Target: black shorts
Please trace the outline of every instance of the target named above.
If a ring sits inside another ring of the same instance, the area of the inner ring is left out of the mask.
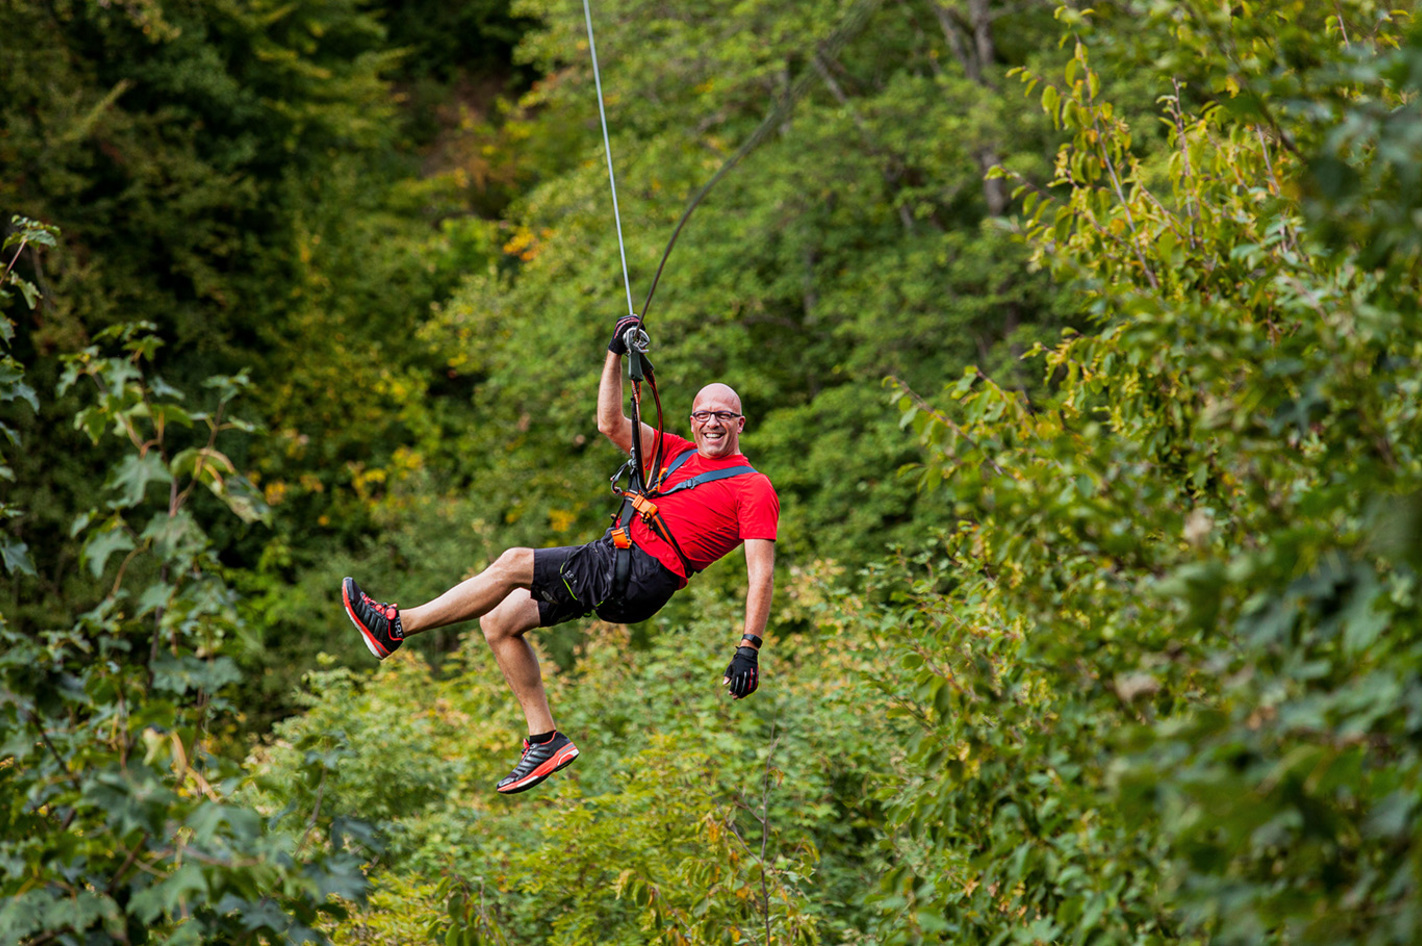
[[[622,601],[610,601],[615,564],[615,550],[610,533],[587,545],[535,549],[533,576],[530,592],[539,607],[540,626],[547,627],[595,613],[605,621],[628,624],[644,621],[661,609],[682,584],[680,578],[649,553],[635,547],[631,549],[631,565],[628,586]]]

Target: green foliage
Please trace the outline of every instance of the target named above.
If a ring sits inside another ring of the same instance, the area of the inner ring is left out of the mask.
[[[328,896],[362,897],[363,828],[324,816],[318,807],[300,824],[262,816],[230,799],[243,778],[238,767],[214,753],[212,722],[230,707],[226,698],[239,675],[224,643],[239,626],[233,595],[222,578],[215,548],[192,510],[201,486],[244,520],[265,516],[265,509],[216,443],[221,432],[251,428],[227,413],[245,378],[212,378],[218,405],[213,413],[185,411],[181,393],[149,370],[160,343],[143,324],[103,332],[95,346],[69,358],[61,388],[92,387],[93,402],[73,420],[94,442],[113,437],[131,445],[72,528],[92,577],[112,581],[107,594],[72,626],[56,625],[37,633],[18,633],[0,616],[0,779],[5,788],[0,815],[1,936],[8,942],[168,943],[319,941],[318,920],[344,913]]]
[[[17,290],[28,309],[33,310],[39,301],[40,292],[33,282],[14,270],[27,246],[55,246],[57,228],[17,215],[11,219],[10,229],[0,247],[0,260],[13,248],[13,252],[0,275],[0,341],[4,347],[0,351],[0,405],[23,400],[33,412],[38,410],[39,404],[35,391],[24,379],[24,367],[10,354],[15,332],[13,323],[5,309]],[[7,574],[22,573],[34,576],[35,570],[26,545],[7,530],[0,534],[0,559]],[[18,504],[0,499],[0,521],[7,521],[20,515],[22,511]],[[0,422],[0,430],[11,448],[19,447],[19,435],[11,425]],[[4,459],[0,459],[0,478],[13,482],[15,472]]]
[[[15,217],[0,255],[0,422],[6,438],[0,679],[0,937],[8,941],[595,943],[1412,943],[1418,934],[1418,550],[1422,533],[1418,308],[1422,33],[1374,0],[1059,4],[966,0],[657,3],[611,0],[594,5],[634,293],[645,287],[683,204],[795,89],[806,93],[695,213],[668,265],[650,321],[673,430],[696,386],[718,377],[740,388],[751,423],[744,443],[784,500],[777,606],[761,693],[731,705],[716,686],[736,629],[744,573],[724,562],[644,627],[543,634],[553,704],[584,757],[537,792],[509,800],[489,790],[511,765],[523,723],[477,637],[458,627],[421,637],[371,676],[327,662],[290,693],[322,648],[366,660],[335,604],[336,579],[351,572],[410,603],[433,596],[507,546],[581,541],[608,511],[596,486],[617,461],[592,424],[603,337],[623,298],[580,8],[566,3],[141,2],[0,5],[7,69],[0,81],[0,201]],[[825,42],[862,9],[871,18],[843,44]],[[239,394],[259,423],[230,416]]]
[[[975,24],[930,4],[883,5],[837,54],[823,46],[856,4],[714,3],[676,7],[630,0],[599,4],[595,16],[635,306],[639,304],[684,203],[760,125],[784,91],[809,74],[809,91],[783,123],[707,197],[680,236],[649,319],[672,428],[685,432],[681,416],[697,387],[719,378],[738,388],[750,417],[745,449],[775,479],[784,502],[783,558],[808,561],[820,555],[862,562],[892,541],[911,539],[917,500],[892,473],[913,455],[873,394],[872,385],[890,371],[914,384],[1031,324],[1056,322],[1061,307],[1044,279],[1022,275],[1026,254],[1004,234],[981,225],[1011,205],[1004,190],[981,175],[1000,159],[1028,174],[1046,176],[1053,133],[1036,111],[1000,89],[1006,55],[1015,65],[1053,60],[1052,24],[1043,9],[993,8],[993,20]],[[525,2],[516,9],[547,23],[526,38],[521,55],[559,77],[529,93],[551,121],[584,128],[581,164],[531,190],[511,207],[504,261],[476,271],[423,332],[446,352],[450,370],[477,382],[472,401],[482,423],[432,446],[431,462],[460,466],[490,507],[509,524],[508,541],[544,544],[548,520],[572,513],[575,534],[598,530],[607,505],[584,491],[617,464],[592,427],[591,395],[600,369],[595,353],[624,296],[600,142],[589,120],[595,105],[582,15],[576,4]],[[986,44],[1001,36],[1000,52],[959,62],[947,37],[980,27]],[[938,11],[956,26],[946,35]]]
[[[330,2],[255,4],[184,2],[0,6],[0,35],[27,38],[9,46],[0,89],[0,206],[62,224],[66,238],[32,271],[23,257],[12,274],[49,296],[31,318],[17,319],[12,351],[40,389],[59,382],[61,355],[83,351],[106,326],[135,319],[151,321],[167,344],[159,356],[163,377],[209,405],[215,394],[201,386],[211,375],[248,377],[250,410],[273,434],[242,441],[226,459],[287,515],[271,520],[276,533],[247,531],[240,520],[212,517],[204,523],[244,590],[274,595],[326,561],[331,546],[359,548],[371,533],[370,485],[411,454],[400,447],[470,422],[464,411],[440,409],[442,399],[464,395],[414,329],[465,270],[499,253],[492,225],[465,215],[514,181],[500,114],[489,101],[503,87],[445,89],[444,97],[490,113],[473,132],[445,101],[434,136],[457,139],[450,156],[418,152],[399,120],[403,93],[387,81],[417,59],[449,53],[426,49],[406,6]],[[6,524],[6,562],[34,564],[12,583],[18,603],[9,614],[18,630],[35,631],[52,619],[62,623],[93,607],[95,596],[68,528],[118,456],[109,441],[90,451],[68,423],[78,405],[72,392],[4,422],[30,446],[13,460],[15,507],[26,511]],[[283,625],[269,638],[279,652],[246,685],[257,724],[288,709],[288,692],[321,643]],[[522,26],[498,3],[452,13],[462,27],[480,23],[501,36],[503,59]],[[492,180],[461,159],[464,151],[496,170]],[[480,33],[460,34],[459,49],[481,44]]]
[[[860,895],[876,872],[879,764],[894,760],[892,728],[885,726],[882,700],[863,674],[873,660],[872,644],[841,623],[818,635],[777,641],[765,659],[765,684],[752,700],[731,704],[717,686],[734,637],[725,620],[717,616],[668,630],[646,652],[629,651],[626,630],[598,624],[582,651],[576,675],[553,671],[548,682],[561,727],[573,735],[583,753],[578,762],[531,794],[507,799],[490,791],[514,759],[522,722],[481,642],[471,643],[437,680],[423,664],[399,654],[365,682],[338,668],[312,675],[308,713],[277,726],[276,740],[256,753],[262,807],[309,806],[318,786],[299,774],[313,752],[334,760],[320,795],[332,813],[378,812],[388,845],[375,881],[377,891],[418,890],[416,907],[444,942],[691,943],[762,941],[768,926],[772,942],[842,941],[869,922]],[[360,913],[341,928],[381,930],[388,921],[377,913]],[[816,613],[812,587],[803,581],[791,593],[804,616]],[[735,603],[700,593],[703,614],[720,615]]]
[[[1415,835],[1406,814],[1422,774],[1412,743],[1418,672],[1416,581],[1422,433],[1416,377],[1419,288],[1409,227],[1398,228],[1395,196],[1381,184],[1408,179],[1392,165],[1417,160],[1417,119],[1395,109],[1417,93],[1410,69],[1422,38],[1387,26],[1325,30],[1287,3],[1258,18],[1170,4],[1175,39],[1187,50],[1207,37],[1225,100],[1192,110],[1176,85],[1161,98],[1170,149],[1141,156],[1129,125],[1104,98],[1084,42],[1059,80],[1028,76],[1049,116],[1075,137],[1059,156],[1051,192],[1026,195],[1023,231],[1038,264],[1078,290],[1096,325],[1036,351],[1052,386],[1031,400],[970,369],[944,392],[950,408],[936,408],[900,388],[895,397],[928,451],[920,482],[944,496],[961,520],[898,613],[908,626],[900,664],[912,673],[923,731],[912,758],[937,784],[905,784],[896,817],[926,842],[951,850],[945,865],[911,849],[890,888],[936,919],[920,933],[950,941],[1152,942],[1200,937],[1219,942],[1406,943],[1419,936]],[[1344,226],[1307,226],[1301,194],[1318,221],[1340,212]],[[1327,178],[1334,164],[1348,167],[1346,188]],[[1164,37],[1151,32],[1133,49],[1152,50]],[[1260,69],[1264,50],[1290,69]],[[1305,94],[1331,107],[1303,107]]]
[[[445,6],[320,2],[236,7],[199,0],[165,4],[10,5],[0,10],[0,33],[28,36],[0,90],[0,201],[63,224],[66,236],[44,271],[57,303],[20,328],[16,351],[42,385],[59,378],[58,355],[83,350],[106,325],[139,317],[159,326],[163,375],[193,393],[209,375],[249,377],[251,410],[268,431],[228,457],[275,511],[270,534],[221,517],[208,522],[248,613],[244,714],[258,728],[290,709],[289,691],[319,650],[340,648],[325,615],[332,578],[359,564],[413,596],[438,591],[506,546],[574,542],[600,531],[609,504],[597,486],[618,461],[591,421],[602,336],[621,296],[579,10],[566,4],[478,2]],[[1011,366],[1024,334],[1058,322],[1066,308],[1043,276],[1023,276],[1025,250],[983,222],[1012,208],[1006,190],[981,174],[996,162],[1044,180],[1057,136],[1039,112],[1002,85],[1006,67],[1059,60],[1045,5],[882,4],[844,46],[822,44],[860,4],[714,4],[671,10],[638,1],[599,4],[598,19],[635,286],[644,286],[684,201],[762,122],[786,88],[811,80],[797,109],[709,197],[683,234],[662,283],[652,322],[674,430],[695,388],[719,376],[739,387],[752,418],[746,449],[780,484],[786,514],[781,561],[869,560],[891,541],[913,541],[915,514],[940,515],[893,472],[914,455],[872,387],[888,371],[916,386],[933,382],[941,368],[1009,339],[997,357]],[[18,596],[76,616],[94,603],[66,526],[107,467],[67,432],[73,403],[58,403],[20,429],[36,447],[13,465],[27,514],[10,527],[37,566]],[[514,66],[542,78],[516,105],[502,101],[519,87],[455,77],[464,52],[501,53],[526,30]],[[16,627],[37,627],[39,607],[16,607]],[[454,646],[449,633],[420,643],[432,654]]]

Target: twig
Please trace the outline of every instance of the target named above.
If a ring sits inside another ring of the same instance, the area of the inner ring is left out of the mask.
[[[1171,111],[1176,127],[1181,154],[1184,165],[1184,177],[1188,184],[1193,184],[1194,174],[1190,159],[1186,130],[1180,99],[1182,87],[1178,79],[1172,78],[1175,94],[1170,100]],[[1199,218],[1199,208],[1192,191],[1187,185],[1186,194],[1186,203],[1188,214],[1188,232],[1192,249],[1198,249],[1195,221]]]
[[[82,785],[76,773],[72,772],[49,737],[47,731],[42,727],[33,711],[24,710],[31,724],[39,733],[43,741],[65,774],[77,790],[82,791]]]
[[[771,936],[770,908],[765,866],[769,832],[768,802],[770,789],[771,762],[780,737],[774,735],[774,724],[772,724],[772,740],[767,755],[763,780],[762,807],[760,820],[762,830],[760,859],[759,859],[762,894],[763,913],[765,926],[766,946],[771,946]]]
[[[4,271],[3,277],[8,277],[24,250],[28,242],[28,238],[22,238],[18,246],[14,255]]]
[[[145,831],[129,854],[127,858],[114,875],[106,888],[106,893],[113,894],[119,881],[132,865],[137,858],[140,850],[150,837],[150,833]]]
[[[145,550],[143,546],[138,546],[131,550],[121,563],[117,574],[109,595],[110,598],[117,594],[121,587],[128,567],[134,559]],[[133,531],[127,528],[125,523],[125,531]]]
[[[1282,195],[1282,187],[1274,168],[1270,155],[1268,143],[1260,126],[1255,124],[1254,128],[1261,145],[1262,154],[1270,180],[1271,194],[1276,197]],[[1302,258],[1304,255],[1297,242],[1292,228],[1285,223],[1283,231],[1286,247]]]
[[[324,789],[329,770],[323,763],[321,780],[318,784],[314,807],[306,829],[296,850],[298,854],[302,851],[317,825],[323,801]]]
[[[1346,48],[1351,51],[1351,43],[1348,34],[1341,5],[1335,0],[1334,5],[1341,34]]]
[[[896,384],[903,393],[913,401],[915,405],[920,411],[929,415],[953,431],[974,449],[982,453],[986,461],[998,475],[1006,475],[1006,471],[996,463],[994,459],[986,454],[978,443],[950,418],[940,413],[933,408],[917,394],[904,382],[896,376],[891,375],[888,379]]]
[[[1140,238],[1128,200],[1125,194],[1114,162],[1105,143],[1105,134],[1100,123],[1099,115],[1093,110],[1092,119],[1097,138],[1098,150],[1108,170],[1114,191],[1120,202],[1133,237],[1131,246],[1153,290],[1159,290],[1158,280],[1140,248],[1139,243]]]

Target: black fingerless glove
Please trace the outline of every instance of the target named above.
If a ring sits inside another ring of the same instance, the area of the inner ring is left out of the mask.
[[[641,320],[638,316],[629,314],[620,319],[617,323],[612,337],[608,345],[608,351],[618,355],[624,355],[628,353],[624,337],[629,328],[641,328]]]
[[[732,696],[738,699],[749,695],[758,689],[758,652],[754,647],[742,646],[737,649],[725,675],[725,682]]]

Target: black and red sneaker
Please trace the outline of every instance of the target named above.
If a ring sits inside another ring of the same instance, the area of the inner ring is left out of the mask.
[[[525,791],[540,783],[549,776],[570,764],[579,754],[577,747],[562,732],[557,732],[549,742],[534,744],[524,739],[522,757],[511,773],[497,784],[496,790],[505,794],[513,794]]]
[[[403,643],[404,637],[397,605],[378,602],[363,592],[352,578],[346,577],[343,581],[342,593],[345,610],[352,621],[361,632],[363,639],[371,653],[383,661]]]

